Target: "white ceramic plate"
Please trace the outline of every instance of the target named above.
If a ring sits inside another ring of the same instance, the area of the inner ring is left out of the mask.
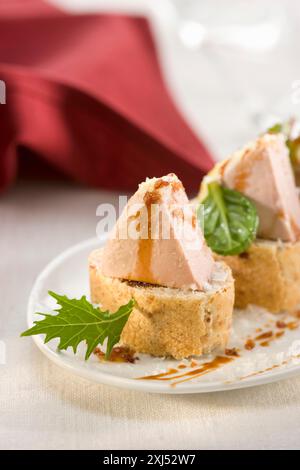
[[[262,309],[252,307],[244,311],[235,311],[232,334],[228,348],[234,348],[238,350],[239,357],[227,356],[231,361],[221,365],[217,359],[213,362],[218,366],[214,369],[211,364],[215,357],[195,358],[191,360],[179,361],[138,354],[139,359],[134,364],[102,362],[94,355],[85,363],[84,358],[84,345],[75,356],[71,350],[59,352],[56,347],[57,339],[45,345],[42,336],[34,336],[33,339],[42,352],[52,361],[73,373],[95,382],[147,392],[168,393],[199,393],[235,389],[263,384],[283,379],[300,373],[300,328],[298,328],[299,319],[282,314],[274,316]],[[56,302],[46,293],[50,290],[72,297],[89,296],[87,257],[90,252],[103,244],[104,240],[92,239],[81,243],[64,252],[51,262],[38,277],[30,295],[28,310],[28,323],[30,328],[36,319],[42,319],[35,312],[51,312]],[[268,335],[272,332],[272,338],[255,339],[255,347],[251,350],[244,348],[247,340],[256,338],[260,335]],[[167,372],[170,368],[178,370],[172,374],[160,377],[164,380],[138,378]],[[224,350],[218,354],[224,357]],[[278,320],[286,324],[277,324]],[[208,366],[202,365],[209,362]]]

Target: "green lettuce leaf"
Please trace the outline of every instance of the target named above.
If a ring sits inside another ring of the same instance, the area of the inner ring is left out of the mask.
[[[235,255],[246,251],[256,237],[259,221],[256,209],[249,199],[240,193],[236,191],[224,188],[216,182],[213,182],[208,185],[208,195],[202,202],[204,209],[203,223],[204,227],[204,235],[208,245],[215,253],[222,255]],[[197,210],[200,211],[200,205]]]

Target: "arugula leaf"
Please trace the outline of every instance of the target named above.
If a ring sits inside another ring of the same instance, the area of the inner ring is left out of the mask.
[[[296,129],[296,124],[299,128],[299,122],[298,124],[294,118],[289,120],[282,123],[278,123],[268,129],[267,133],[276,134],[281,133],[285,136],[286,140],[286,144],[289,150],[290,158],[292,165],[296,166],[300,164],[300,138],[299,129],[300,128]]]
[[[49,295],[56,299],[61,308],[54,310],[59,313],[55,315],[36,312],[45,317],[43,320],[35,321],[33,327],[21,334],[21,336],[28,336],[42,334],[46,335],[44,342],[46,343],[55,338],[61,338],[57,349],[65,350],[71,345],[75,354],[79,343],[86,340],[87,346],[85,360],[88,359],[95,348],[98,344],[102,344],[107,337],[107,346],[105,358],[108,359],[115,344],[119,342],[122,331],[134,306],[135,301],[132,298],[127,304],[120,307],[115,313],[111,314],[107,311],[102,311],[88,302],[85,296],[80,299],[72,299],[49,291]]]
[[[204,209],[204,235],[208,245],[215,252],[222,255],[235,255],[245,251],[256,237],[257,230],[259,221],[255,206],[243,195],[239,192],[222,187],[217,182],[213,182],[208,185],[208,195],[202,202]],[[201,206],[199,206],[197,211],[199,211]]]

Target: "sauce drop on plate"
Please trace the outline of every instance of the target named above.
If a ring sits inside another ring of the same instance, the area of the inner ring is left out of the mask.
[[[199,363],[199,367],[182,373],[178,368],[172,368],[165,372],[157,374],[140,377],[136,378],[139,380],[148,380],[167,381],[171,381],[172,386],[188,381],[201,376],[215,370],[224,365],[225,365],[235,359],[233,357],[217,356],[211,361],[200,364]]]
[[[136,355],[135,357],[135,352],[124,346],[114,347],[113,349],[110,356],[109,360],[106,362],[132,363],[134,363],[139,359]],[[102,361],[106,361],[105,357],[105,353],[99,348],[98,347],[94,350],[94,354]]]

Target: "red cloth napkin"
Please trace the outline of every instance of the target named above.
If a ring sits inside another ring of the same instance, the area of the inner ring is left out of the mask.
[[[15,179],[19,167],[32,174],[43,164],[81,183],[106,188],[133,189],[147,176],[160,176],[169,172],[176,172],[189,190],[196,190],[203,175],[212,165],[210,154],[184,121],[169,95],[162,77],[154,44],[148,22],[145,18],[111,14],[83,15],[73,15],[59,10],[39,0],[0,0],[0,79],[6,82],[6,104],[0,106],[0,189],[7,187]]]

